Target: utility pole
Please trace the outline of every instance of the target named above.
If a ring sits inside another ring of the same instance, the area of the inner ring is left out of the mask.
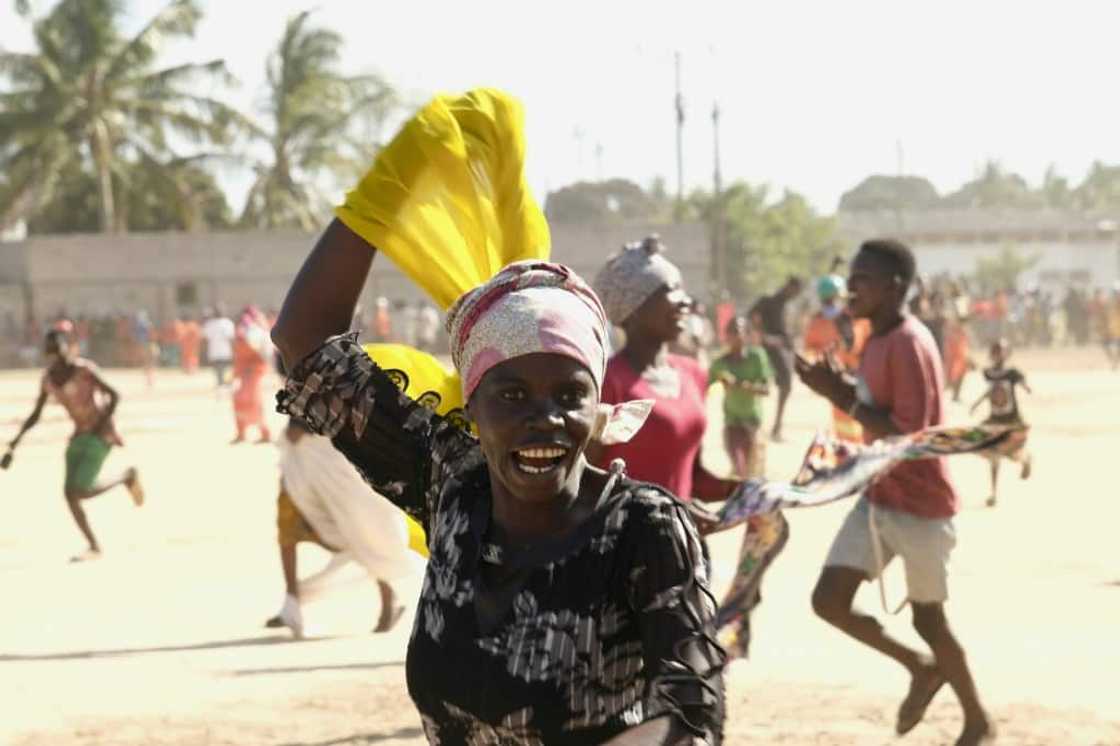
[[[684,101],[681,89],[681,56],[678,50],[674,55],[676,92],[675,97],[676,119],[676,154],[677,176],[677,209],[678,213],[683,203],[683,148],[682,135],[685,116],[684,107]]]
[[[712,111],[714,165],[713,170],[713,193],[714,217],[712,227],[712,267],[715,290],[713,297],[718,300],[721,295],[721,291],[726,287],[724,227],[724,206],[722,202],[722,183],[720,149],[720,111],[718,101],[714,101]]]
[[[603,171],[602,166],[604,149],[601,142],[597,142],[595,146],[594,151],[596,166],[596,179],[599,183],[603,181]]]

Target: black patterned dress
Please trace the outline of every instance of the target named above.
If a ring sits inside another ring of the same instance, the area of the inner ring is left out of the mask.
[[[650,719],[670,714],[686,742],[719,743],[723,734],[722,654],[713,636],[714,601],[710,595],[703,547],[682,503],[658,487],[614,477],[591,516],[565,539],[507,559],[490,542],[491,484],[481,449],[457,416],[441,417],[402,394],[403,373],[378,369],[349,335],[332,339],[296,367],[279,396],[280,411],[300,417],[315,431],[327,434],[377,491],[420,521],[427,531],[430,557],[407,654],[407,682],[430,744],[516,746],[600,743]],[[507,564],[487,572],[486,563]],[[487,578],[503,577],[497,586]]]

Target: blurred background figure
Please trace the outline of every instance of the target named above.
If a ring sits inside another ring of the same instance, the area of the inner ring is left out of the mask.
[[[258,443],[270,443],[271,437],[264,412],[263,386],[265,377],[271,369],[274,354],[270,336],[270,328],[264,315],[254,306],[246,306],[237,325],[233,346],[233,395],[232,399],[236,431],[232,444],[245,442],[248,428],[257,427],[259,434]]]
[[[233,346],[236,330],[233,321],[226,316],[223,305],[219,304],[212,309],[208,311],[207,318],[202,327],[202,334],[206,342],[206,352],[207,362],[212,368],[215,374],[217,389],[221,389],[226,383],[226,375],[233,358]]]
[[[816,286],[816,292],[820,307],[811,317],[806,327],[803,345],[809,359],[815,361],[830,355],[844,372],[855,375],[863,348],[870,334],[870,323],[865,319],[853,319],[845,306],[847,294],[846,281],[839,274],[831,274],[818,279]],[[838,438],[855,443],[863,443],[863,431],[858,422],[841,410],[832,406],[832,429]]]

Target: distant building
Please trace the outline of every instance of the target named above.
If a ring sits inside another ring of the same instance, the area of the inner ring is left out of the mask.
[[[975,272],[978,258],[997,256],[1007,247],[1025,256],[1038,256],[1038,262],[1023,273],[1022,282],[1058,290],[1072,284],[1084,287],[1108,286],[1120,279],[1120,214],[1093,213],[1053,210],[931,209],[918,211],[843,211],[837,214],[840,233],[854,246],[868,238],[882,236],[896,237],[906,242],[916,252],[922,274],[970,275]]]
[[[318,236],[296,232],[251,232],[58,235],[31,235],[22,240],[0,244],[0,320],[9,312],[22,324],[30,312],[42,320],[65,310],[68,314],[100,314],[146,308],[158,322],[182,311],[196,312],[219,301],[232,311],[247,302],[278,309],[292,280]],[[637,240],[653,232],[660,233],[671,258],[680,265],[690,288],[701,290],[707,286],[708,241],[701,224],[662,225],[557,225],[552,226],[553,259],[569,264],[586,277],[592,276],[609,256],[626,242]],[[421,300],[421,293],[388,259],[377,260],[360,302],[369,309],[378,296],[405,301]]]

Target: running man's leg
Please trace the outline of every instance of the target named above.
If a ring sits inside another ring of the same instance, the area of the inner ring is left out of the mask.
[[[950,630],[943,608],[948,596],[948,564],[956,542],[956,533],[952,518],[929,519],[891,511],[882,524],[883,540],[896,549],[904,564],[908,595],[913,611],[912,625],[933,652],[940,675],[950,684],[961,703],[965,718],[965,726],[959,744],[975,744],[992,729],[982,706],[962,647]],[[926,699],[912,699],[909,695],[899,714],[899,732],[904,732],[919,721],[932,696]]]
[[[280,612],[275,616],[266,621],[265,626],[271,628],[287,626],[296,638],[303,637],[303,624],[299,590],[298,575],[297,546],[301,540],[314,540],[314,535],[282,486],[277,501],[277,539],[285,588],[285,595]]]
[[[929,658],[891,637],[876,618],[856,610],[852,604],[860,583],[875,579],[878,569],[873,549],[868,520],[869,507],[865,498],[860,498],[843,523],[833,543],[812,595],[812,606],[818,616],[860,642],[880,652],[899,663],[915,677],[928,674],[932,663]],[[888,563],[894,554],[884,546],[884,563]]]
[[[780,442],[782,438],[782,430],[785,406],[790,395],[792,386],[792,369],[788,354],[783,350],[766,345],[765,349],[769,358],[778,393],[778,399],[771,439]]]
[[[941,603],[913,603],[913,627],[932,650],[940,672],[952,688],[961,704],[965,718],[964,729],[957,744],[979,744],[982,738],[990,734],[992,726],[984,709],[981,704],[963,647],[955,637],[950,628]]]
[[[66,475],[64,492],[68,507],[79,529],[87,541],[91,552],[100,552],[100,548],[81,503],[85,500],[98,496],[120,485],[128,485],[130,490],[139,489],[138,475],[134,468],[128,469],[119,477],[106,481],[99,481],[100,472],[112,446],[99,436],[91,434],[81,434],[72,439],[66,451]]]

